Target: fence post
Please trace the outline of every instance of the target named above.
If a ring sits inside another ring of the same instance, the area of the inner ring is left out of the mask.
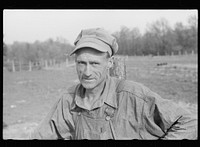
[[[180,49],[178,54],[181,55],[181,52]]]
[[[45,69],[49,68],[48,67],[48,64],[46,59],[45,61]]]
[[[186,50],[184,53],[186,56],[188,54]]]
[[[12,71],[15,72],[15,64],[13,59],[12,62]]]
[[[52,59],[50,59],[49,61],[50,65],[49,63],[50,67],[52,67],[52,62],[53,64]]]
[[[19,61],[19,70],[21,73],[21,61]]]
[[[53,59],[53,67],[57,66],[56,65],[56,61],[57,60]]]
[[[113,67],[109,69],[110,76],[119,78],[120,79],[126,79],[126,72],[125,57],[124,59],[120,58],[114,58]]]
[[[30,60],[29,63],[29,71],[32,71],[32,65]]]
[[[41,59],[41,67],[44,68],[45,64],[45,63],[44,59]]]

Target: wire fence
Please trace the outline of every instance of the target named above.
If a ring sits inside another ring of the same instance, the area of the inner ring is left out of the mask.
[[[72,61],[68,61],[68,60],[60,62],[53,60],[36,61],[34,62],[29,61],[28,63],[24,63],[19,61],[11,60],[11,61],[9,60],[5,61],[4,62],[3,67],[5,68],[3,69],[11,72],[24,71],[32,71],[44,69],[57,68],[61,68],[69,65],[67,64],[71,64]]]

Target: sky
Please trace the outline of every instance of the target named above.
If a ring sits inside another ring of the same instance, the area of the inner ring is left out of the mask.
[[[79,9],[69,10],[41,10],[23,9],[19,10],[11,9],[4,9],[3,14],[3,41],[7,44],[11,44],[15,41],[32,43],[36,41],[44,41],[50,38],[55,39],[58,37],[62,37],[69,41],[70,44],[72,44],[82,29],[101,27],[112,33],[119,31],[122,26],[125,26],[131,29],[137,27],[141,33],[144,33],[147,27],[147,24],[150,24],[164,17],[168,22],[172,29],[177,22],[181,22],[185,25],[187,25],[187,21],[190,15],[196,15],[198,19],[198,10],[193,9],[167,10],[158,9],[156,10],[111,10],[113,9],[107,10],[83,10]]]

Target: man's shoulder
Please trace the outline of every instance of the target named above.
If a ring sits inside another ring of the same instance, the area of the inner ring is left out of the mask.
[[[127,92],[131,93],[140,97],[143,97],[149,90],[149,88],[148,88],[144,85],[141,83],[129,80],[121,80],[121,81],[117,89],[118,94],[120,92]]]
[[[60,99],[63,99],[68,101],[72,101],[74,99],[75,91],[76,93],[76,88],[78,85],[79,84],[75,84],[71,86],[63,89],[61,92],[60,97]]]
[[[75,84],[67,88],[67,93],[70,94],[75,94],[76,89],[79,84]]]
[[[119,83],[118,90],[116,91],[120,92],[124,91],[131,92],[131,93],[134,92],[139,91],[143,92],[148,89],[147,88],[146,86],[145,86],[141,83],[129,80],[121,80],[120,85]]]

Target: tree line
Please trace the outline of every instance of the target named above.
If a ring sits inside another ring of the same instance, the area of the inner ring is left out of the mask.
[[[164,17],[148,25],[145,33],[142,35],[137,27],[133,28],[129,28],[125,26],[121,27],[120,31],[115,32],[112,34],[116,37],[119,47],[118,54],[121,55],[163,55],[180,54],[184,54],[185,52],[190,53],[198,53],[197,46],[197,20],[196,16],[190,16],[188,19],[188,25],[184,25],[180,22],[177,22],[173,28],[170,27],[168,22]],[[54,40],[50,38],[43,42],[39,41],[35,41],[34,43],[21,42],[17,42],[17,41],[12,44],[8,45],[3,42],[3,54],[5,59],[8,60],[8,59],[25,63],[32,62],[45,61],[43,60],[49,61],[62,62],[66,60],[66,57],[70,57],[67,55],[73,50],[74,46],[69,43],[66,39],[60,37]]]
[[[121,27],[120,31],[116,32],[113,34],[117,39],[117,41],[119,45],[119,49],[118,54],[127,55],[167,55],[176,54],[193,53],[191,52],[196,53],[198,52],[197,47],[197,20],[196,16],[190,16],[188,19],[188,25],[184,25],[180,22],[177,22],[173,28],[170,27],[168,21],[164,18],[162,18],[148,25],[145,33],[142,35],[137,27],[131,29],[125,26]]]
[[[17,41],[10,45],[3,46],[7,48],[5,49],[4,50],[4,54],[7,58],[11,60],[15,60],[25,62],[31,61],[34,62],[41,60],[51,60],[53,59],[57,61],[64,61],[68,52],[72,50],[73,46],[71,45],[63,38],[54,40],[51,38],[43,42],[37,41],[36,41],[33,43],[21,42],[17,42]]]

